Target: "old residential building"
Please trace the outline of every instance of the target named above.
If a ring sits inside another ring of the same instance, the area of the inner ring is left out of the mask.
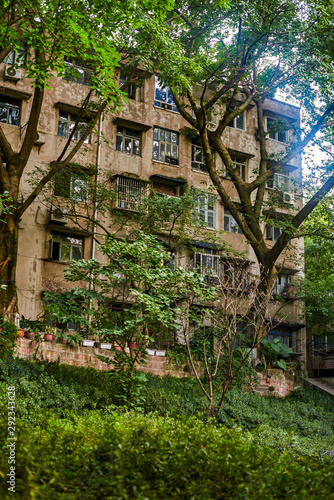
[[[73,165],[91,168],[92,175],[99,176],[101,172],[108,172],[108,181],[117,193],[111,207],[121,210],[132,210],[148,185],[161,195],[181,196],[187,186],[201,191],[198,209],[206,228],[214,230],[235,249],[245,255],[248,263],[258,273],[255,255],[238,228],[232,214],[219,203],[210,188],[210,179],[205,166],[201,146],[196,137],[191,137],[184,131],[188,124],[180,115],[170,93],[162,85],[156,75],[146,75],[139,85],[130,85],[127,90],[128,103],[116,117],[106,113],[99,125],[99,130],[88,138],[83,149],[75,155]],[[23,216],[20,227],[17,282],[20,313],[27,319],[36,319],[41,311],[41,296],[47,281],[51,279],[59,283],[63,282],[63,271],[70,261],[82,258],[100,257],[93,238],[68,218],[66,210],[61,211],[60,193],[64,198],[64,190],[59,188],[61,183],[66,183],[66,197],[75,201],[79,209],[89,200],[85,181],[74,167],[71,172],[63,172],[50,183],[46,199],[38,198]],[[89,70],[72,61],[80,71],[81,77],[68,82],[54,76],[51,92],[47,90],[29,170],[21,187],[23,197],[37,167],[43,169],[55,158],[68,137],[89,84]],[[0,121],[6,135],[17,148],[21,142],[31,103],[31,89],[28,80],[24,78],[24,68],[12,69],[6,64],[1,64]],[[292,280],[299,269],[295,261],[295,257],[291,251],[280,260],[281,270],[274,290],[284,301],[283,313],[287,318],[268,333],[268,338],[280,338],[297,354],[304,353],[305,341],[299,300],[291,300]],[[253,107],[249,106],[246,111],[234,119],[225,133],[235,166],[244,180],[250,180],[256,168],[259,152],[255,137],[256,119]],[[284,173],[276,174],[267,184],[267,193],[279,192],[288,208],[299,205],[298,196],[302,162],[297,158],[291,162]],[[187,257],[205,272],[209,268],[217,274],[229,271],[221,265],[217,251],[200,242],[200,235],[193,251],[174,256],[176,260]],[[274,100],[267,100],[265,108],[265,124],[268,128],[273,121],[283,117],[295,126],[299,124],[299,108]],[[268,149],[278,153],[287,141],[291,130],[269,132]],[[273,219],[265,228],[265,238],[274,243],[282,231]],[[227,189],[234,198],[234,185],[225,175]],[[78,138],[85,125],[83,121],[74,139]],[[225,171],[216,157],[217,170]]]

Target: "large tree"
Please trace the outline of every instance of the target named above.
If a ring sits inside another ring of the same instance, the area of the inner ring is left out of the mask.
[[[0,195],[3,209],[0,218],[0,278],[2,287],[0,302],[1,313],[10,313],[16,305],[16,270],[19,221],[27,209],[56,174],[70,165],[76,153],[82,148],[87,137],[93,130],[105,110],[114,110],[119,105],[122,91],[134,77],[130,69],[138,64],[136,57],[135,35],[139,31],[145,32],[145,23],[149,27],[151,19],[162,21],[164,11],[173,3],[169,1],[162,6],[156,2],[143,1],[139,3],[131,0],[51,0],[47,2],[40,0],[3,0],[0,9],[0,62],[7,61],[11,54],[16,54],[11,59],[13,67],[17,69],[24,64],[25,77],[31,81],[32,103],[27,121],[22,127],[23,139],[19,148],[12,139],[13,134],[6,134],[6,125],[0,125]],[[93,73],[74,126],[65,145],[51,160],[46,171],[40,173],[30,191],[21,198],[20,189],[31,158],[40,116],[46,111],[47,102],[46,95],[52,91],[51,78],[56,76],[60,78],[77,79],[80,75],[75,67],[67,64],[79,55],[82,65],[92,67]],[[129,77],[120,90],[115,76],[122,56],[122,47],[126,48],[125,56],[130,64]],[[27,57],[25,61],[20,56],[23,47],[27,49]],[[83,121],[88,123],[87,128],[77,133]]]
[[[171,54],[157,58],[153,49],[149,57],[165,83],[170,88],[179,111],[200,138],[203,148],[205,164],[222,203],[231,213],[255,252],[261,271],[261,281],[256,295],[254,311],[259,309],[261,303],[266,304],[263,296],[271,293],[279,271],[278,260],[288,247],[306,218],[334,185],[334,178],[330,167],[323,175],[323,183],[311,199],[299,209],[290,208],[277,198],[267,198],[266,183],[279,173],[310,144],[318,138],[317,134],[333,126],[334,113],[333,92],[333,5],[325,1],[261,0],[224,2],[216,1],[205,3],[180,0],[162,28],[179,47],[182,54],[177,63],[171,60]],[[251,173],[249,182],[245,181],[235,165],[228,147],[228,127],[250,106],[254,106],[257,118],[255,137],[259,152],[259,161]],[[302,128],[294,128],[289,140],[276,155],[268,147],[268,138],[291,128],[291,124],[281,119],[266,127],[264,109],[268,99],[273,98],[280,91],[284,91],[285,95],[299,101],[303,109]],[[281,224],[283,231],[274,245],[267,243],[263,227],[264,216],[270,211],[274,214],[281,211],[287,215]],[[214,159],[215,154],[219,155],[238,196],[238,202],[234,201],[226,187],[223,173],[217,170]],[[217,124],[212,123],[215,115]]]

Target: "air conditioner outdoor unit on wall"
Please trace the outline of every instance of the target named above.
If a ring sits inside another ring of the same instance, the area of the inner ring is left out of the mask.
[[[61,209],[57,207],[51,207],[50,216],[50,222],[53,222],[61,224],[66,224],[68,221],[68,210],[64,209]]]
[[[287,192],[283,192],[283,202],[286,203],[290,204],[294,204],[295,200],[295,198],[294,194]]]
[[[35,141],[34,139],[34,144],[40,146],[44,144],[45,144],[46,138],[46,137],[45,133],[40,132],[36,132]]]
[[[5,68],[5,79],[11,81],[17,82],[18,80],[22,79],[23,72],[21,68],[15,68],[12,66],[11,65],[7,65]]]

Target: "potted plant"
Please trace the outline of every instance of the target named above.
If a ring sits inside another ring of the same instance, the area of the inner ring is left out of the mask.
[[[49,342],[52,342],[54,337],[55,336],[57,332],[57,328],[48,326],[46,326],[45,329],[44,339]]]
[[[23,338],[23,337],[25,333],[26,332],[22,329],[19,329],[17,332],[17,337],[19,338]]]
[[[26,333],[24,334],[27,339],[32,340],[34,339],[35,333],[36,333],[34,329],[30,328],[24,332]]]

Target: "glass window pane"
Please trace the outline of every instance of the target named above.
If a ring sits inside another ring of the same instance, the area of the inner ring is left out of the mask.
[[[158,141],[159,139],[159,128],[157,127],[155,127],[153,131],[153,140]]]
[[[130,154],[131,154],[132,150],[132,143],[131,139],[125,137],[124,140],[124,152]]]
[[[133,154],[135,155],[139,155],[140,153],[140,144],[139,140],[133,140]]]
[[[60,260],[65,261],[69,261],[70,259],[71,254],[70,249],[71,247],[68,245],[61,243],[60,248]]]
[[[70,260],[78,260],[82,258],[82,247],[77,246],[73,246],[72,249],[72,259]]]
[[[238,116],[237,116],[235,120],[236,122],[236,128],[243,130],[244,130],[244,112],[243,112]]]
[[[157,141],[153,141],[153,155],[152,153],[153,159],[158,160],[159,160],[159,142]]]
[[[60,118],[58,125],[58,136],[66,138],[67,136],[68,138],[68,123],[64,121],[60,121],[62,120]]]
[[[116,149],[117,151],[121,151],[122,153],[123,147],[123,138],[119,136],[116,136]]]
[[[162,142],[160,144],[160,155],[159,157],[160,161],[165,161],[165,144],[166,143]]]
[[[171,143],[171,131],[167,130],[165,130],[165,141],[169,143]]]

